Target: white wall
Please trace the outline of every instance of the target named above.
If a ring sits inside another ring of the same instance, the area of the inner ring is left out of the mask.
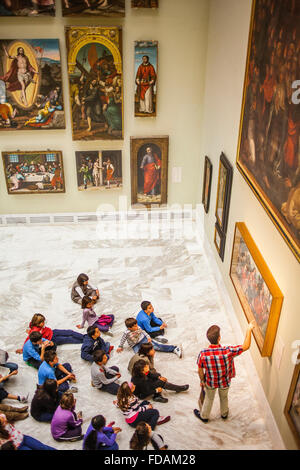
[[[283,413],[284,408],[294,369],[292,361],[292,343],[296,340],[300,340],[299,289],[300,270],[298,262],[241,175],[236,166],[236,158],[243,88],[251,10],[251,0],[211,0],[210,7],[204,107],[204,122],[202,130],[201,165],[201,184],[199,185],[198,202],[201,201],[201,194],[203,175],[204,156],[208,155],[213,164],[213,173],[210,212],[205,217],[205,233],[213,248],[214,253],[242,329],[246,329],[246,320],[229,276],[230,263],[235,223],[239,221],[245,222],[284,296],[282,311],[272,358],[262,358],[254,340],[250,349],[266,395],[287,448],[295,449],[296,445]],[[215,212],[219,159],[222,150],[233,165],[234,172],[224,264],[220,259],[213,244],[214,236]],[[285,347],[279,370],[274,359],[281,339]]]
[[[56,18],[0,18],[0,37],[4,39],[49,38],[60,38],[64,97],[66,120],[66,130],[38,131],[0,131],[0,151],[52,149],[63,151],[64,166],[66,183],[66,193],[58,195],[7,195],[2,162],[0,166],[0,213],[23,213],[95,211],[100,203],[111,204],[118,208],[119,195],[126,195],[130,205],[130,136],[170,135],[168,203],[195,203],[195,188],[198,184],[199,142],[199,134],[203,105],[203,92],[207,44],[208,0],[188,0],[188,4],[179,0],[161,0],[159,10],[136,10],[130,8],[130,0],[126,0],[126,18],[62,18],[59,0]],[[67,60],[64,32],[64,25],[95,25],[123,25],[123,62],[124,84],[124,141],[107,141],[73,142],[71,135],[70,112],[68,91]],[[117,149],[123,150],[123,180],[124,186],[122,191],[112,190],[108,192],[79,192],[77,188],[75,157],[75,150],[94,150]],[[134,40],[154,39],[159,41],[158,86],[158,110],[156,118],[134,118]],[[173,185],[171,180],[173,166],[182,166],[182,182]]]

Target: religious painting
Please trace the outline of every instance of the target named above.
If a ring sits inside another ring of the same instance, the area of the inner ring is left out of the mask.
[[[157,71],[158,49],[158,41],[135,41],[135,80],[136,84],[135,103],[135,116],[142,117],[152,117],[156,116],[157,90]]]
[[[73,140],[112,140],[123,139],[123,87],[122,64],[122,32],[120,27],[103,27],[99,26],[91,27],[71,27],[66,27],[66,34],[68,57],[68,67]]]
[[[226,237],[222,231],[217,223],[216,222],[215,226],[214,243],[216,247],[218,253],[222,261],[224,261],[224,257],[225,247]]]
[[[132,8],[158,8],[159,4],[159,0],[131,0],[131,4]]]
[[[131,178],[132,182],[131,191],[131,200],[132,204],[138,203],[147,206],[154,204],[167,204],[167,186],[168,164],[168,156],[169,136],[157,137],[139,138],[131,137]]]
[[[0,0],[0,16],[33,16],[46,15],[55,16],[55,0]]]
[[[300,8],[299,1],[291,0],[255,0],[253,4],[244,87],[237,157],[237,167],[298,260],[300,260],[300,165],[299,152],[300,108],[299,104],[300,52]]]
[[[253,331],[254,337],[262,356],[271,356],[276,334],[283,300],[283,296],[277,284],[244,223],[236,223],[235,230],[230,271],[230,276],[242,307],[248,322],[255,321],[255,327]]]
[[[206,156],[205,155],[204,172],[203,184],[202,199],[202,204],[203,202],[205,212],[208,213],[209,209],[210,199],[211,186],[212,174],[212,165],[210,159]]]
[[[0,130],[65,129],[65,119],[63,102],[61,68],[59,44],[58,39],[28,39],[24,40],[0,40]]]
[[[284,411],[286,417],[289,425],[296,441],[299,451],[300,449],[300,353],[297,359],[297,363],[295,367],[290,388],[288,395],[287,400]]]
[[[120,17],[125,16],[125,0],[62,0],[62,10],[63,16],[91,16]]]
[[[229,211],[231,191],[233,172],[232,166],[224,154],[223,152],[220,157],[219,167],[219,171],[217,191],[216,211],[215,213],[218,225],[224,234],[226,234],[228,222]]]
[[[79,191],[122,189],[122,154],[121,150],[105,150],[101,151],[77,151],[76,154],[77,179]]]
[[[30,194],[53,193],[65,193],[65,187],[63,167],[62,152],[58,151],[46,150],[48,151],[2,152],[3,162],[8,194]]]

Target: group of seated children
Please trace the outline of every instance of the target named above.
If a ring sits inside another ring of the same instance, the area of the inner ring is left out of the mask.
[[[116,396],[114,403],[123,414],[128,425],[135,428],[135,432],[130,441],[130,448],[137,450],[147,449],[150,441],[155,449],[167,449],[162,437],[154,432],[155,427],[169,421],[171,416],[161,416],[146,398],[152,397],[153,401],[165,403],[169,400],[162,395],[162,390],[169,390],[177,393],[188,390],[189,385],[176,385],[170,382],[157,371],[154,366],[155,351],[175,353],[181,359],[183,350],[178,346],[169,345],[164,335],[167,324],[154,315],[152,303],[146,301],[142,302],[141,309],[136,318],[127,318],[125,322],[126,330],[121,339],[117,352],[122,352],[126,341],[134,353],[128,365],[128,369],[131,375],[131,381],[119,384],[118,380],[121,376],[119,367],[106,365],[114,347],[102,339],[101,332],[108,333],[114,321],[114,315],[97,315],[92,308],[100,297],[99,290],[90,285],[88,275],[81,273],[72,287],[71,299],[82,307],[82,323],[76,326],[82,329],[87,321],[88,326],[85,336],[72,330],[52,330],[46,326],[45,317],[41,314],[35,314],[30,322],[23,348],[16,351],[23,354],[23,360],[29,365],[38,370],[38,385],[31,402],[31,415],[37,421],[51,423],[51,434],[56,441],[74,441],[83,439],[83,450],[118,450],[116,439],[121,429],[113,426],[114,422],[107,424],[103,415],[98,415],[93,418],[85,434],[82,433],[82,413],[75,411],[76,401],[73,394],[79,390],[74,386],[70,386],[70,382],[77,382],[70,363],[60,364],[56,350],[59,344],[81,344],[81,358],[91,363],[91,386]],[[20,412],[2,409],[0,403],[0,438],[1,448],[53,449],[28,436],[24,436],[15,429],[12,422],[28,416],[27,408],[20,408]],[[5,398],[15,399],[25,404],[29,397],[7,394],[1,383],[18,372],[18,365],[7,362],[7,357],[0,356],[0,364],[10,368],[10,375],[0,379],[0,402]]]

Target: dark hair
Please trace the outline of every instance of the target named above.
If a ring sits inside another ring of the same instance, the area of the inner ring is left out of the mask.
[[[132,318],[128,318],[125,320],[125,324],[127,328],[131,328],[132,327],[136,324],[137,324],[137,320],[136,319],[131,317]]]
[[[130,441],[130,449],[135,450],[143,450],[149,443],[151,439],[150,436],[149,429],[146,422],[142,421],[142,422],[138,423],[136,427],[136,429]]]
[[[148,55],[144,55],[141,57],[146,57],[149,62],[149,56]]]
[[[2,423],[1,421],[0,423],[0,438],[7,439],[10,437],[9,433],[5,428]]]
[[[36,343],[42,339],[42,334],[40,332],[36,331],[35,331],[31,333],[30,332],[29,338],[32,343]]]
[[[96,329],[99,329],[98,326],[94,325],[92,325],[88,327],[87,330],[87,334],[90,338],[91,337],[95,334]]]
[[[89,303],[92,303],[92,299],[88,296],[86,295],[82,298],[81,307],[83,309],[85,309]]]
[[[97,434],[105,425],[106,421],[103,415],[96,415],[98,416],[93,417],[91,421],[91,424],[93,428],[86,438],[84,444],[84,450],[97,450]]]
[[[132,396],[133,396],[133,392],[131,390],[127,381],[124,381],[120,386],[117,393],[117,404],[121,411],[125,411],[128,409],[129,405],[129,401]]]
[[[82,273],[77,277],[77,281],[80,286],[82,286],[84,282],[89,280],[89,278],[86,274]]]
[[[71,410],[73,408],[75,400],[74,401],[74,396],[73,394],[69,392],[65,392],[62,396],[60,402],[60,407],[63,409]]]
[[[93,354],[93,358],[96,363],[104,361],[103,360],[104,355],[106,355],[105,351],[101,350],[96,350]]]
[[[35,395],[36,398],[41,399],[44,397],[47,398],[49,397],[56,401],[57,397],[57,381],[54,379],[46,379],[43,385],[37,388]]]
[[[147,342],[142,344],[139,349],[138,354],[139,355],[147,356],[148,358],[149,353],[153,348],[153,344]]]
[[[137,361],[136,361],[133,367],[132,374],[133,377],[143,377],[144,375],[143,370],[147,363],[145,360],[141,359]]]
[[[45,351],[44,355],[44,359],[47,363],[52,362],[57,355],[56,351],[52,350],[48,350],[46,351]]]
[[[10,441],[5,442],[0,448],[1,451],[5,450],[12,451],[17,450],[13,442],[14,441],[8,440]]]
[[[143,301],[141,304],[141,306],[142,310],[146,311],[147,307],[152,303],[148,301]]]
[[[216,325],[212,325],[207,331],[206,335],[211,344],[218,344],[218,342],[220,335],[220,327]]]

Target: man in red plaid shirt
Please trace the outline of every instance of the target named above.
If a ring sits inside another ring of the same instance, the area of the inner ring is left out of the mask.
[[[251,340],[251,333],[255,325],[254,321],[248,324],[248,325],[243,345],[235,346],[220,346],[220,328],[216,325],[211,326],[207,332],[207,337],[210,343],[209,347],[201,351],[197,359],[198,371],[201,383],[201,387],[205,394],[204,402],[200,393],[199,403],[200,411],[195,408],[194,413],[201,421],[207,423],[213,403],[217,388],[219,393],[221,412],[221,418],[227,419],[229,410],[228,407],[228,393],[231,380],[235,375],[234,358],[250,348]]]

